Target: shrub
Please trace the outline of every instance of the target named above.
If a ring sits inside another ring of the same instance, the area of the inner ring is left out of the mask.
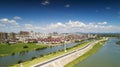
[[[20,54],[25,54],[26,51],[21,51]]]
[[[18,63],[19,64],[23,62],[22,60],[19,60]]]
[[[81,41],[77,40],[76,39],[75,43],[79,43]]]
[[[37,48],[35,49],[36,51],[47,48],[48,47],[44,47],[40,48]]]
[[[36,58],[37,57],[32,57],[32,60]]]
[[[13,51],[12,56],[16,54],[14,53]]]
[[[40,57],[43,57],[45,55],[40,55]]]
[[[36,48],[35,50],[37,51],[41,49],[42,48]]]
[[[29,47],[25,45],[24,47],[23,45],[23,48],[27,48]]]

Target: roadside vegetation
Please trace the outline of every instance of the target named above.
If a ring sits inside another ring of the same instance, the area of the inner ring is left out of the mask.
[[[83,47],[84,46],[85,46],[89,43],[91,42],[86,42],[81,44],[80,44],[71,48],[67,48],[67,52],[64,52],[64,50],[60,50],[56,52],[50,53],[46,55],[41,55],[38,57],[34,57],[30,60],[25,62],[24,61],[20,62],[17,63],[23,63],[21,64],[25,67],[30,67],[30,66],[38,63],[41,62],[48,60],[55,57],[60,56],[64,54],[68,53],[72,51]],[[20,64],[15,64],[17,65],[13,65],[12,67],[20,67]],[[20,61],[21,61],[21,60],[20,59]]]
[[[79,57],[73,61],[69,63],[66,65],[64,66],[67,67],[75,67],[73,66],[79,62],[83,61],[84,60],[91,55],[97,52],[101,46],[106,42],[104,41],[100,41],[102,42],[97,43],[91,50]]]
[[[120,38],[120,33],[97,33],[97,36],[100,37],[113,37]]]
[[[13,55],[15,55],[17,53],[23,53],[34,50],[38,50],[42,49],[47,48],[47,45],[39,44],[41,45],[36,45],[36,43],[23,43],[9,44],[1,43],[0,46],[0,56]]]
[[[117,42],[115,43],[119,45],[120,45],[120,41],[119,41]]]

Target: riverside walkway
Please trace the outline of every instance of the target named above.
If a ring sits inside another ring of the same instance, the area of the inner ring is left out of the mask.
[[[98,40],[88,44],[85,46],[79,49],[77,49],[73,51],[63,55],[56,57],[46,61],[42,62],[39,63],[32,66],[30,67],[65,67],[63,66],[70,62],[74,60],[80,56],[84,54],[91,49],[92,49],[93,46],[97,43],[103,40],[105,39],[102,39],[102,40]]]

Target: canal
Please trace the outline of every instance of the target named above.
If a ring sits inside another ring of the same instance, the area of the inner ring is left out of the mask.
[[[100,49],[98,52],[92,55],[83,61],[82,62],[78,62],[77,65],[76,63],[74,67],[120,67],[120,45],[117,45],[116,42],[120,40],[120,39],[114,38],[110,38]]]

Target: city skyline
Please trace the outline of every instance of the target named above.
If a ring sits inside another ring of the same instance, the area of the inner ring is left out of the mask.
[[[90,0],[92,1],[86,0],[28,0],[1,0],[0,3],[0,32],[18,32],[22,30],[25,31],[30,31],[32,30],[36,32],[84,32],[103,33],[120,33],[120,11],[119,5],[120,7],[120,2],[119,0],[113,1],[115,0]]]

